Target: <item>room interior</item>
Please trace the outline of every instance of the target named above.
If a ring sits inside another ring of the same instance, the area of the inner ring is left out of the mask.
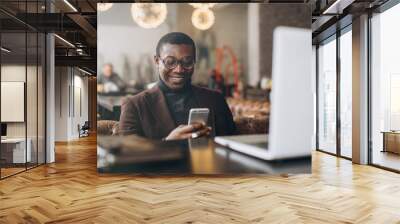
[[[44,149],[45,141],[45,115],[44,117],[45,77],[43,72],[44,62],[44,35],[32,30],[28,30],[22,34],[16,26],[17,31],[12,32],[2,33],[1,38],[2,45],[7,46],[10,52],[2,51],[1,62],[1,101],[2,151],[1,155],[2,161],[1,172],[4,177],[35,167],[41,164],[45,163],[45,153]]]
[[[158,78],[142,74],[152,73],[151,59],[145,49],[138,59],[125,54],[125,60],[114,60],[115,54],[103,55],[96,49],[102,38],[114,38],[104,33],[97,24],[100,12],[108,19],[119,6],[111,1],[38,0],[32,1],[5,0],[0,2],[1,129],[0,166],[0,222],[93,222],[107,223],[114,222],[165,223],[198,222],[245,223],[252,222],[397,223],[400,219],[398,198],[400,163],[399,77],[400,71],[396,55],[400,48],[400,32],[395,28],[400,18],[400,4],[394,0],[363,1],[329,0],[268,1],[272,4],[308,4],[312,12],[313,75],[315,79],[315,147],[312,153],[312,174],[269,176],[191,176],[165,177],[132,175],[98,174],[97,169],[96,134],[114,135],[118,128],[118,94],[103,93],[97,84],[104,63],[112,62],[118,74],[126,81],[133,79],[131,93],[134,94]],[[260,59],[272,57],[263,51],[244,50],[258,48],[257,43],[268,25],[277,15],[244,16],[260,13],[256,6],[240,7],[240,3],[218,3],[212,9],[216,22],[225,14],[238,13],[243,19],[243,23],[237,25],[249,31],[247,35],[239,33],[237,39],[230,40],[230,47],[220,50],[226,59],[218,70],[227,77],[224,86],[231,111],[241,133],[267,133],[270,106],[266,99],[271,90],[268,63]],[[213,37],[195,27],[189,19],[195,7],[188,4],[180,4],[182,15],[168,6],[169,13],[177,13],[176,21],[165,21],[158,32],[165,32],[168,26],[175,23],[215,50],[225,37]],[[129,13],[124,21],[111,21],[108,25],[118,29],[134,24],[135,29],[141,29]],[[205,59],[198,68],[204,75],[195,80],[198,84],[207,86],[210,70]],[[240,62],[239,73],[244,74],[240,83],[235,80],[235,60]],[[225,26],[215,22],[215,28],[220,29]],[[112,52],[112,45],[102,47]]]
[[[188,20],[193,10],[192,6],[188,4],[169,4],[167,8],[168,12],[176,17],[167,16],[165,23],[154,29],[146,30],[130,21],[129,4],[118,4],[108,10],[98,14],[98,34],[101,38],[99,45],[97,70],[101,71],[104,64],[109,62],[113,65],[115,73],[119,75],[127,83],[131,82],[132,90],[127,90],[118,94],[116,93],[99,92],[98,103],[98,126],[118,125],[121,107],[121,99],[127,95],[137,93],[158,80],[152,60],[154,49],[158,36],[167,31],[180,30],[192,36],[197,44],[199,54],[192,82],[196,85],[207,87],[214,86],[225,93],[240,134],[261,133],[266,133],[268,120],[268,97],[270,86],[264,84],[262,88],[259,87],[260,72],[253,68],[258,66],[265,74],[262,79],[269,80],[271,66],[265,66],[259,62],[270,56],[259,56],[261,51],[249,49],[257,40],[259,27],[257,23],[250,23],[254,18],[251,11],[258,11],[258,5],[234,4],[217,4],[212,9],[215,13],[215,23],[212,31],[196,29]],[[212,75],[221,76],[225,83],[224,87],[211,83]],[[286,21],[287,25],[306,26],[309,21],[300,22],[294,18]],[[258,16],[270,21],[275,17],[260,10],[265,13]],[[228,22],[238,16],[239,24],[232,24]],[[281,6],[281,13],[291,14],[287,12],[287,7]],[[268,43],[266,51],[271,51],[272,43]],[[111,132],[100,126],[99,130],[105,130],[104,134]],[[279,26],[279,22],[269,22],[275,26]],[[113,35],[121,32],[127,35]],[[223,28],[225,32],[217,32]],[[146,44],[141,42],[146,38]],[[266,31],[265,35],[271,35]]]

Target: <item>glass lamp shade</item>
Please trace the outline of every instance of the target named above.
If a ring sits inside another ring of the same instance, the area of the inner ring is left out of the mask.
[[[194,10],[192,16],[192,23],[197,29],[202,30],[206,30],[210,28],[214,23],[215,22],[215,18],[214,14],[210,9],[206,8],[198,8]]]
[[[137,24],[141,27],[148,29],[155,28],[162,24],[165,20],[167,15],[167,7],[166,3],[133,3],[131,9],[131,11],[132,17]]]

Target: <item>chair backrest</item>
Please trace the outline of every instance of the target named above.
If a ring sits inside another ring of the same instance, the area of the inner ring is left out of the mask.
[[[90,128],[90,124],[89,121],[85,121],[85,122],[82,127],[83,130],[86,130]]]

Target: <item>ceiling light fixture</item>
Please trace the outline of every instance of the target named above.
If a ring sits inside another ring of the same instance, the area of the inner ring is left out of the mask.
[[[335,2],[326,9],[324,10],[322,14],[326,15],[330,14],[339,15],[337,14],[342,14],[344,9],[354,2],[356,0],[336,0]]]
[[[79,48],[77,48],[76,51],[78,55],[83,55],[84,54],[83,49]]]
[[[106,11],[110,9],[113,5],[113,3],[97,3],[97,10],[100,11]]]
[[[78,69],[79,70],[84,73],[90,76],[94,75],[93,74],[79,67],[77,67]]]
[[[131,9],[131,13],[134,20],[139,26],[147,29],[154,28],[158,27],[160,25],[165,21],[167,14],[167,7],[166,3],[132,3]]]
[[[1,51],[3,51],[7,53],[10,53],[12,51],[4,47],[1,47],[1,49],[0,47]]]
[[[73,48],[76,48],[76,46],[62,37],[56,34],[53,35],[65,43]]]
[[[214,23],[215,21],[215,17],[213,12],[208,8],[198,8],[194,10],[192,16],[192,23],[197,29],[202,30],[206,30],[210,28]]]
[[[65,4],[67,4],[73,11],[78,12],[78,10],[67,0],[63,0]]]

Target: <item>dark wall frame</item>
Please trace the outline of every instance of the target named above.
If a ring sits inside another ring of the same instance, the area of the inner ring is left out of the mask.
[[[35,58],[37,59],[36,64],[37,64],[36,69],[36,96],[37,104],[39,105],[39,63],[39,34],[40,33],[36,32],[36,46],[37,44],[36,53],[37,57]],[[39,165],[39,106],[37,106],[36,109],[36,134],[37,132],[36,138],[37,146],[36,161],[36,165]],[[39,2],[37,1],[36,7],[36,11],[39,12]]]
[[[313,40],[317,41],[316,48],[316,89],[316,127],[316,150],[324,153],[342,158],[349,160],[353,159],[342,155],[341,150],[341,129],[340,104],[341,100],[340,93],[341,76],[340,53],[340,37],[344,34],[351,31],[351,20],[352,16],[348,15],[329,28],[328,28],[327,32],[323,32]],[[329,152],[323,149],[319,148],[319,99],[320,99],[319,92],[319,55],[318,50],[321,44],[325,44],[331,41],[336,41],[336,153]]]
[[[25,23],[7,12],[0,7],[0,11],[13,19],[17,22],[22,24],[25,30],[20,33],[25,33],[25,74],[24,97],[25,95],[24,104],[25,136],[25,169],[14,173],[7,176],[2,176],[2,169],[0,165],[0,180],[10,177],[34,168],[47,163],[47,150],[46,152],[47,144],[47,104],[46,100],[47,96],[47,81],[46,83],[47,75],[47,34]],[[28,71],[28,31],[36,33],[36,101],[36,140],[37,144],[36,151],[36,163],[32,166],[28,168],[27,156],[28,158],[27,151],[27,133],[27,85],[28,77],[27,79]],[[43,162],[39,163],[39,95],[39,50],[39,33],[44,34],[41,39],[43,46],[44,50],[41,50],[43,63],[42,74],[42,84],[44,84],[44,92],[42,93],[44,97],[42,104],[44,116],[42,121],[43,123],[43,135],[43,150],[44,155],[40,155],[43,157]],[[32,2],[36,3],[36,12],[39,12],[39,8],[38,6],[39,2],[44,2],[46,1],[32,0],[26,0],[20,2],[25,3],[25,12],[27,11],[27,2],[33,3]],[[3,60],[0,52],[0,83],[1,81],[1,68]],[[2,32],[0,28],[0,46],[2,46],[2,39],[1,39],[3,31]],[[1,84],[0,86],[0,98],[1,96]],[[0,145],[0,157],[1,155],[1,143]],[[25,18],[27,14],[25,13]],[[1,22],[0,27],[1,29]],[[0,119],[1,121],[1,114]],[[47,6],[46,9],[47,12]]]
[[[316,79],[316,109],[315,113],[316,121],[316,133],[315,146],[318,151],[319,148],[319,140],[318,142],[319,136],[319,93],[318,95],[319,87],[319,74],[318,76],[319,65],[318,60],[319,62],[319,45],[315,45],[315,53],[316,59],[315,57],[316,62],[315,65],[316,77],[315,81]]]
[[[1,70],[2,54],[0,49],[0,125],[1,123],[1,80],[2,74]],[[0,181],[2,178],[2,174],[1,159],[2,147],[0,143]],[[2,24],[0,21],[0,47],[2,47],[2,31],[1,33],[2,28]]]
[[[398,4],[400,4],[400,0],[388,0],[388,1],[378,7],[373,9],[373,12],[378,13],[382,13],[387,10],[393,7]],[[371,13],[371,17],[372,15],[372,13],[370,12],[368,13]]]
[[[372,108],[372,78],[372,65],[371,61],[372,53],[372,45],[371,36],[372,38],[371,26],[372,12],[368,12],[368,22],[367,20],[368,26],[368,35],[367,39],[368,43],[368,49],[367,58],[368,68],[367,72],[368,72],[367,78],[368,88],[367,93],[368,91],[368,103],[367,108],[368,106],[367,116],[368,122],[367,126],[368,130],[367,129],[368,135],[368,157],[367,155],[368,164],[372,164],[372,155],[373,151],[372,146],[372,112],[371,114]]]
[[[340,42],[341,31],[337,29],[336,34],[336,153],[340,158],[341,154],[341,115],[340,111],[341,107],[340,108],[341,99],[340,95],[341,87],[340,89],[341,79],[341,75],[340,54],[340,50],[341,40]]]

